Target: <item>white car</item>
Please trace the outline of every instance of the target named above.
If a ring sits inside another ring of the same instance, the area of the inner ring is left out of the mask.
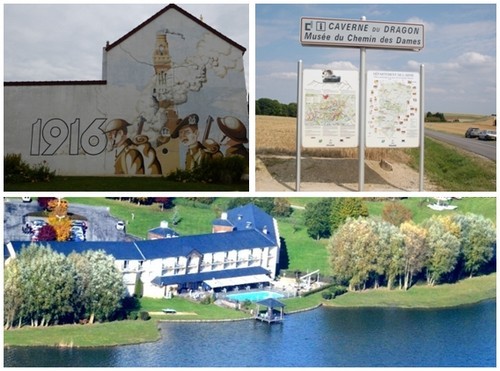
[[[124,230],[125,228],[125,223],[122,221],[118,221],[116,224],[116,229],[119,230]]]

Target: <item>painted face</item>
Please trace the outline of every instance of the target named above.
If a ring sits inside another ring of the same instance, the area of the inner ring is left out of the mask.
[[[108,151],[112,151],[112,150],[121,146],[124,139],[126,139],[124,136],[124,132],[121,130],[113,130],[106,133],[107,139],[107,147]]]
[[[197,138],[198,130],[188,126],[185,127],[180,129],[179,132],[179,138],[182,143],[187,146],[193,145],[197,142]]]

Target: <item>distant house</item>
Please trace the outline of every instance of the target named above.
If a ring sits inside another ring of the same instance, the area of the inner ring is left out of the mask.
[[[143,282],[143,295],[149,297],[164,297],[174,293],[190,290],[212,290],[217,291],[239,287],[266,285],[275,278],[279,261],[280,239],[277,221],[255,205],[248,204],[230,210],[222,214],[220,218],[213,221],[213,233],[207,234],[126,242],[40,242],[40,244],[49,245],[56,251],[66,254],[88,250],[103,250],[114,257],[116,265],[122,273],[129,292],[133,294],[137,278]],[[12,241],[4,244],[4,257],[11,257],[25,245],[26,241]]]
[[[179,237],[179,235],[174,229],[170,228],[169,229],[169,225],[167,221],[162,221],[159,227],[154,228],[148,231],[147,238],[149,240],[150,240]]]

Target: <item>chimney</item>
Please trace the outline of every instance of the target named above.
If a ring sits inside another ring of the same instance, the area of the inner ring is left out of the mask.
[[[267,226],[264,226],[262,231],[264,234],[268,234],[268,230]]]
[[[223,220],[227,220],[228,215],[227,212],[222,212],[221,215],[221,219]]]
[[[161,221],[160,223],[160,227],[163,228],[168,228],[169,226],[169,225],[168,221]]]
[[[16,253],[11,242],[9,241],[7,241],[6,244],[6,246],[9,252],[10,257],[12,258],[16,258]]]

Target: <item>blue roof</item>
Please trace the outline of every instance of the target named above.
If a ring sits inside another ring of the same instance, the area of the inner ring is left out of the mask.
[[[148,233],[152,233],[166,237],[179,236],[179,234],[174,230],[170,228],[158,227],[148,231]]]
[[[43,246],[50,246],[55,251],[67,255],[73,252],[80,253],[89,250],[102,250],[108,254],[112,255],[116,260],[145,260],[145,257],[142,255],[133,242],[119,242],[110,241],[100,242],[92,241],[82,242],[68,241],[64,242],[50,241],[40,241],[35,244]],[[33,243],[26,241],[11,241],[15,252],[19,253],[23,247],[27,247]],[[4,245],[4,254],[6,249]]]
[[[212,279],[234,278],[239,277],[256,275],[269,274],[267,270],[262,267],[251,267],[247,268],[244,268],[214,271],[192,274],[177,275],[157,277],[151,282],[159,286],[188,283],[193,282],[199,282],[208,281]]]
[[[264,229],[267,229],[267,234],[264,235],[274,243],[272,244],[277,244],[277,237],[274,225],[274,218],[253,204],[248,204],[246,205],[237,207],[232,209],[227,212],[229,221],[234,225],[237,231],[241,231],[251,229],[258,231],[263,234]]]
[[[225,233],[220,233],[197,235],[166,239],[137,241],[135,243],[146,259],[151,259],[172,257],[179,256],[187,256],[195,249],[202,254],[207,253],[212,253],[220,251],[235,250],[239,250],[251,248],[262,248],[272,246],[272,242],[261,233],[254,230],[246,230],[242,231],[236,231]]]

